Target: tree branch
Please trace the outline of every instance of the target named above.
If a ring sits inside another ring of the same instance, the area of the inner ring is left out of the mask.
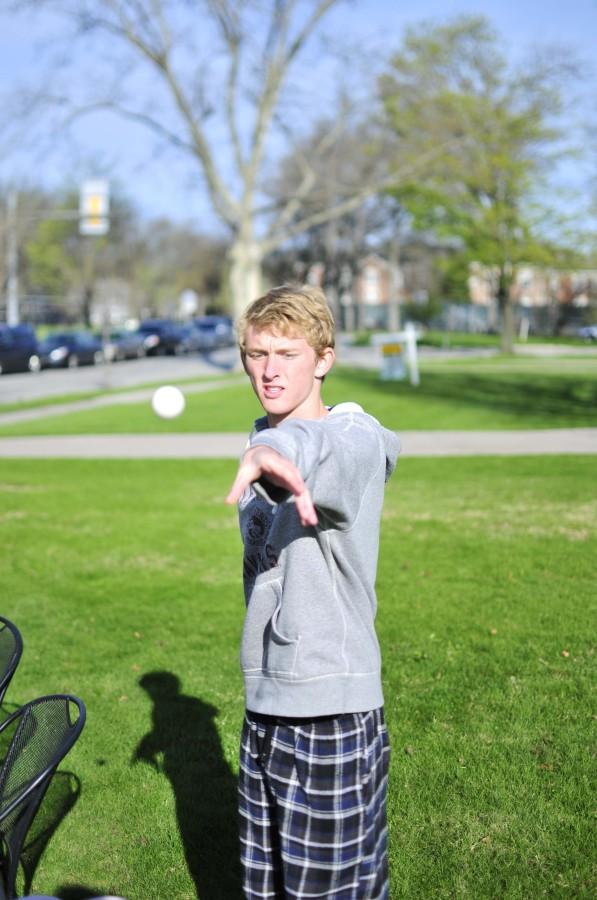
[[[400,169],[395,170],[384,178],[371,183],[344,200],[332,206],[306,216],[289,227],[278,231],[278,222],[274,223],[272,228],[260,243],[263,252],[267,253],[286,241],[303,233],[312,227],[326,223],[356,209],[366,200],[372,196],[397,186],[400,181],[408,181],[425,170],[425,166],[435,157],[449,150],[456,149],[463,139],[459,138],[445,143],[419,156],[416,161]]]
[[[280,46],[286,38],[288,24],[294,3],[293,0],[280,0],[275,5],[266,45],[278,43],[278,51],[272,50],[271,61],[266,65],[252,141],[250,157],[246,170],[246,192],[245,201],[250,202],[258,170],[262,161],[266,136],[283,80],[293,60],[325,13],[338,0],[321,0],[311,16],[287,49]]]
[[[100,110],[109,110],[126,119],[137,122],[146,126],[173,145],[195,157],[196,151],[194,144],[185,141],[149,114],[142,111],[127,108],[112,100],[99,100],[90,104],[70,110],[62,124],[68,125],[87,115]],[[54,98],[54,102],[64,102],[59,98]]]
[[[281,210],[275,224],[276,231],[283,228],[289,223],[300,208],[302,203],[316,183],[317,179],[317,173],[304,153],[297,150],[298,163],[303,167],[303,177],[298,187]],[[338,140],[345,128],[344,122],[338,120],[335,127],[326,132],[314,149],[314,156],[324,154]]]
[[[112,23],[105,19],[97,18],[92,21],[94,26],[109,30],[133,46],[154,65],[168,87],[177,109],[190,135],[195,154],[201,161],[209,193],[214,207],[225,222],[232,227],[237,223],[239,210],[237,203],[229,192],[219,174],[207,139],[196,119],[181,86],[172,68],[170,60],[170,49],[167,43],[162,39],[160,46],[152,46],[139,33],[134,24],[126,14],[125,6],[112,0],[104,0],[119,16],[120,24]],[[153,0],[154,7],[157,3],[162,11],[160,0]],[[170,133],[164,130],[164,136]]]
[[[242,37],[239,25],[238,7],[230,6],[223,0],[208,0],[208,5],[212,12],[229,52],[230,59],[226,90],[226,113],[229,131],[235,162],[241,177],[245,172],[245,163],[243,158],[242,147],[237,125],[236,110],[236,101],[240,63],[240,52]]]

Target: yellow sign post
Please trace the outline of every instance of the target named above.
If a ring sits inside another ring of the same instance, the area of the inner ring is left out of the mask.
[[[408,376],[412,385],[417,386],[420,381],[419,377],[417,351],[417,339],[421,335],[410,322],[402,332],[373,335],[372,340],[373,344],[380,347],[381,353],[380,374],[381,380],[403,380]]]

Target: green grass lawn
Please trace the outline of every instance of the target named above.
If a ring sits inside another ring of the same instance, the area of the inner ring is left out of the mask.
[[[450,331],[442,331],[430,329],[425,331],[419,341],[419,345],[443,348],[501,348],[501,336],[497,334]],[[515,346],[525,346],[525,344],[543,344],[579,346],[591,346],[589,342],[582,338],[572,335],[558,336],[530,335],[527,341],[523,342],[515,341]],[[365,346],[370,344],[372,336],[375,332],[365,330],[355,333],[353,341],[355,345]]]
[[[381,382],[376,372],[339,367],[329,375],[324,387],[324,400],[332,405],[346,399],[356,401],[388,427],[398,430],[417,429],[492,429],[583,427],[597,427],[597,359],[531,359],[499,357],[485,360],[466,360],[429,363],[423,368],[420,386],[416,388],[405,382]],[[47,434],[146,433],[224,431],[246,431],[260,410],[248,384],[240,385],[231,380],[229,386],[212,392],[187,396],[186,412],[177,420],[163,421],[154,415],[148,402],[109,407],[45,418],[0,427],[0,436]]]
[[[597,478],[595,457],[402,459],[387,489],[378,580],[379,616],[387,713],[393,748],[389,805],[392,898],[516,898],[594,896],[591,780],[593,776],[591,682],[594,665],[594,615],[597,506],[588,486]],[[240,546],[235,513],[221,502],[236,468],[229,461],[1,461],[0,471],[3,613],[17,623],[24,636],[25,652],[6,698],[9,706],[47,692],[72,691],[86,700],[89,720],[79,742],[63,764],[47,801],[44,823],[71,804],[37,864],[31,888],[70,900],[112,892],[133,900],[236,900],[239,896],[235,826],[237,738],[244,706],[237,651],[243,613],[240,583]]]

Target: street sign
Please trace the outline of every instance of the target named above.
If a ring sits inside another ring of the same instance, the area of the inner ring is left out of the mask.
[[[107,180],[96,179],[83,182],[80,191],[79,220],[79,230],[82,235],[94,235],[99,236],[107,234],[109,229],[109,185]]]
[[[402,332],[376,334],[372,335],[372,344],[379,347],[381,351],[380,370],[380,376],[382,380],[400,380],[405,378],[407,370],[410,382],[414,387],[418,385],[420,381],[418,368],[417,345],[417,339],[421,336],[412,323],[408,323]]]
[[[394,341],[390,341],[381,345],[382,359],[380,374],[382,380],[401,380],[406,378],[406,368],[403,344]]]

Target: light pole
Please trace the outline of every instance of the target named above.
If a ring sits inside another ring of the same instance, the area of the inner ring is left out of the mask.
[[[20,320],[19,309],[18,266],[17,214],[17,208],[18,196],[16,190],[12,190],[8,193],[7,204],[7,291],[6,314],[7,325],[18,325]]]
[[[109,183],[101,178],[82,183],[80,194],[80,203],[79,210],[49,210],[29,216],[29,220],[42,219],[78,219],[80,233],[84,235],[104,235],[108,233],[110,221],[109,214]],[[7,231],[6,252],[7,283],[6,302],[6,321],[9,326],[19,325],[20,321],[18,273],[18,236],[17,232],[18,222],[17,216],[18,194],[16,190],[10,189],[7,199],[6,226]]]

